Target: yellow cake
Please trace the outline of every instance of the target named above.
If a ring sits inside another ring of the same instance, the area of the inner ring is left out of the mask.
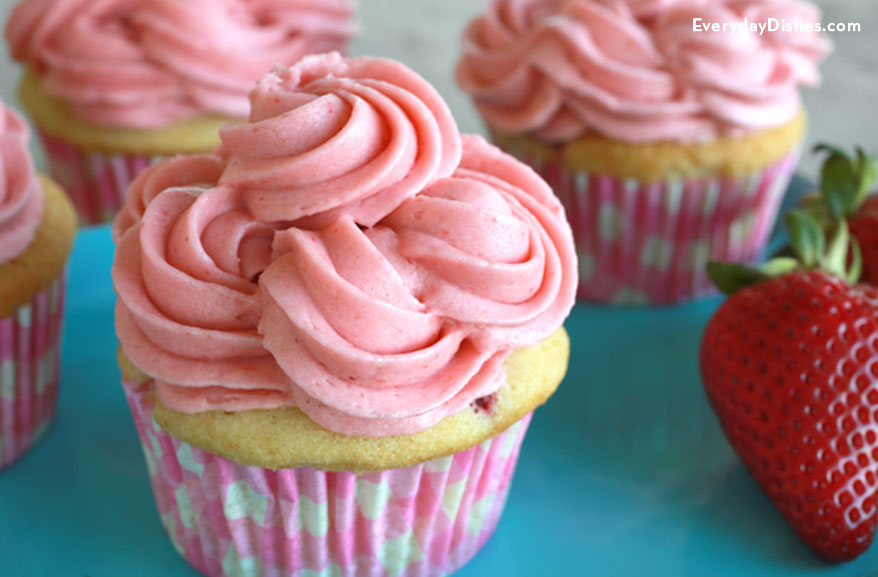
[[[569,340],[563,328],[552,337],[538,344],[514,352],[505,362],[506,383],[498,391],[490,414],[471,408],[446,418],[427,430],[411,435],[372,438],[348,436],[328,431],[316,424],[297,408],[230,412],[214,411],[186,414],[171,410],[157,400],[153,417],[162,428],[175,437],[202,449],[242,464],[277,470],[298,467],[311,467],[328,471],[353,471],[361,473],[406,467],[463,451],[500,433],[545,402],[555,391],[566,373],[569,354]],[[119,360],[123,378],[150,386],[151,379],[139,370],[120,352]]]
[[[605,174],[622,179],[633,179],[642,183],[716,176],[735,178],[756,173],[781,160],[805,138],[806,114],[802,109],[794,119],[780,126],[738,137],[726,136],[703,142],[698,141],[685,143],[666,141],[646,143],[632,143],[615,140],[596,134],[584,136],[564,145],[548,145],[528,136],[494,133],[493,138],[502,147],[525,154],[542,162],[553,162],[572,173]]]
[[[10,317],[17,308],[28,303],[33,295],[43,290],[61,274],[72,247],[77,225],[75,213],[69,200],[57,185],[49,179],[41,176],[39,180],[44,193],[44,206],[42,219],[33,241],[21,255],[7,262],[0,263],[0,318]]]
[[[40,76],[28,69],[19,87],[19,99],[36,124],[45,132],[54,137],[71,143],[84,150],[112,154],[152,156],[163,156],[211,151],[220,143],[218,131],[223,125],[235,121],[230,118],[213,115],[206,115],[182,121],[158,129],[140,129],[100,125],[84,121],[72,113],[68,105],[44,91]]]

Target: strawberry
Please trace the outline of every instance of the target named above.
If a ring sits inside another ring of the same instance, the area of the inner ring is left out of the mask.
[[[800,539],[822,558],[835,562],[853,559],[869,548],[876,530],[876,492],[878,488],[878,288],[855,284],[860,260],[855,252],[851,266],[847,267],[849,245],[847,226],[843,220],[834,227],[836,234],[828,244],[818,220],[799,210],[788,217],[793,249],[800,259],[779,258],[760,269],[711,262],[709,273],[721,290],[732,293],[708,324],[700,350],[700,368],[707,396],[728,439],[756,481]]]
[[[851,235],[857,241],[862,252],[863,264],[862,282],[878,286],[878,196],[872,194],[878,175],[878,159],[865,153],[862,149],[857,149],[855,157],[850,156],[840,149],[826,145],[819,145],[815,151],[828,153],[821,171],[820,195],[815,199],[810,199],[808,202],[813,214],[825,222],[833,222],[842,217],[848,221]]]
[[[873,285],[878,286],[878,195],[870,195],[863,203],[856,213],[848,217],[851,235],[857,240],[862,252],[863,262],[863,273],[860,281]]]

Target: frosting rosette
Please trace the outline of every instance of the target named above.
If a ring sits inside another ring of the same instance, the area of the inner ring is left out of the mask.
[[[343,48],[353,33],[352,9],[348,0],[313,2],[302,0],[115,0],[96,2],[88,0],[29,0],[17,4],[5,28],[13,58],[25,63],[40,75],[45,91],[67,104],[83,120],[101,125],[156,129],[198,115],[215,114],[232,118],[246,118],[248,111],[247,93],[256,80],[278,63],[293,63],[306,54]]]
[[[166,188],[147,203],[140,221],[122,233],[117,246],[113,269],[114,285],[119,296],[116,309],[117,330],[128,358],[155,379],[158,394],[174,406],[185,403],[190,411],[205,410],[220,404],[233,407],[239,391],[246,391],[262,407],[288,405],[289,387],[271,356],[264,349],[257,329],[262,309],[257,279],[270,260],[274,228],[251,217],[239,192],[222,186],[192,185]],[[182,161],[170,161],[177,170],[199,171]],[[196,164],[203,160],[195,156],[190,162]]]
[[[220,182],[244,190],[248,205],[258,219],[290,222],[299,227],[318,228],[346,215],[362,226],[370,226],[431,183],[450,174],[459,163],[461,146],[458,129],[445,102],[427,81],[401,64],[383,59],[346,59],[334,54],[307,57],[291,68],[281,67],[262,79],[251,95],[252,109],[249,123],[226,127],[221,131],[222,153],[230,159]]]
[[[210,188],[217,182],[226,162],[215,154],[196,155],[173,157],[147,167],[133,180],[127,191],[124,204],[113,223],[112,234],[114,241],[118,242],[127,230],[136,225],[142,218],[148,204],[165,189],[177,187]]]
[[[401,65],[378,59],[348,60],[326,54],[269,75],[251,95],[254,103],[251,123],[225,129],[220,154],[168,159],[152,167],[133,184],[127,207],[116,221],[117,251],[113,273],[117,295],[117,330],[126,356],[155,380],[158,397],[170,408],[184,412],[297,407],[322,427],[345,435],[380,436],[416,433],[499,389],[505,381],[503,362],[513,350],[545,340],[560,327],[573,305],[578,273],[572,235],[560,203],[536,173],[478,137],[461,137],[443,102],[428,83]]]
[[[515,348],[533,344],[550,336],[569,314],[576,283],[572,235],[560,203],[546,183],[529,168],[479,137],[468,135],[464,137],[464,153],[460,164],[452,176],[437,182],[406,202],[380,223],[393,231],[398,254],[395,261],[414,263],[417,283],[413,289],[428,310],[453,324],[468,327],[470,338],[481,349]]]
[[[767,31],[762,35],[747,28],[734,32],[693,32],[694,18],[702,18],[703,23],[766,24],[772,19],[778,22],[818,23],[821,15],[815,6],[797,2],[769,0],[743,2],[729,1],[690,7],[684,4],[659,16],[653,34],[653,40],[673,72],[690,90],[693,98],[701,105],[701,114],[710,119],[720,133],[767,129],[790,121],[801,108],[798,85],[816,85],[820,79],[816,65],[828,50],[828,41],[817,32],[795,31]]]
[[[23,253],[32,242],[42,217],[43,205],[43,196],[27,146],[29,134],[26,124],[19,116],[0,102],[0,264],[11,260]]]
[[[546,339],[561,325],[572,307],[577,279],[572,237],[560,205],[544,182],[532,171],[477,137],[464,137],[463,159],[455,172],[410,198],[374,226],[364,229],[345,216],[319,231],[292,228],[276,233],[274,259],[260,279],[267,306],[260,327],[266,346],[298,389],[314,402],[300,406],[314,421],[332,430],[364,436],[410,434],[427,428],[496,390],[505,382],[501,363],[512,350]]]
[[[795,118],[800,108],[799,86],[819,83],[818,63],[830,49],[827,39],[818,32],[780,30],[761,34],[750,26],[775,20],[779,23],[818,23],[821,14],[814,6],[795,0],[662,0],[494,0],[483,15],[472,22],[464,32],[462,56],[456,74],[459,85],[470,94],[489,126],[502,133],[531,135],[548,143],[566,143],[591,132],[625,142],[694,141],[752,132],[781,125]],[[715,23],[736,26],[735,31],[694,30],[695,17],[706,26]]]

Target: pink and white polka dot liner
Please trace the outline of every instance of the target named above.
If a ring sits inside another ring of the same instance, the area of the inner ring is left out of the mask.
[[[508,150],[532,167],[549,183],[564,205],[574,234],[580,266],[579,299],[601,303],[648,305],[673,305],[715,292],[705,272],[708,260],[751,262],[759,258],[767,243],[798,157],[797,150],[760,172],[736,177],[707,177],[642,183],[632,179],[620,179],[613,176],[571,171],[552,161],[544,161],[519,150]]]
[[[59,379],[60,353],[66,272],[61,274],[48,288],[34,295],[29,303],[16,309],[10,317],[0,319],[0,469],[8,466],[30,449],[46,432],[54,417]]]
[[[161,157],[138,155],[110,154],[95,150],[85,150],[76,145],[51,135],[42,130],[37,130],[38,134],[45,150],[51,176],[65,191],[71,199],[79,216],[80,226],[98,225],[112,220],[122,207],[129,185],[139,173]]]
[[[292,576],[353,576],[426,577],[452,574],[478,552],[493,532],[502,512],[530,414],[503,433],[466,451],[411,467],[368,474],[348,472],[325,472],[310,468],[272,470],[240,465],[182,442],[162,430],[153,420],[149,385],[125,382],[125,390],[145,454],[160,518],[178,552],[193,566],[209,577]]]

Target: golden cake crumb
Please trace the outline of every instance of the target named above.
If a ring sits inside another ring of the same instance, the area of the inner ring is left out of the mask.
[[[21,255],[7,262],[0,264],[0,318],[10,317],[17,308],[28,303],[34,295],[47,287],[60,275],[69,255],[77,228],[77,220],[72,204],[64,192],[51,180],[39,174],[39,181],[44,193],[44,208],[41,222],[30,245]]]
[[[231,412],[214,411],[186,414],[171,410],[157,401],[153,416],[156,422],[170,434],[197,447],[241,464],[273,469],[281,469],[307,466],[328,471],[351,471],[362,473],[406,467],[465,450],[500,433],[545,402],[555,391],[566,373],[569,355],[569,338],[562,327],[553,336],[538,344],[513,352],[505,363],[506,383],[497,393],[496,402],[490,415],[470,408],[448,417],[431,428],[417,434],[376,438],[347,436],[325,430],[296,408]],[[120,352],[120,364],[124,379],[145,382],[150,378],[138,370]]]
[[[52,136],[70,142],[83,149],[113,154],[126,154],[152,156],[163,156],[209,152],[220,144],[218,131],[224,125],[235,121],[225,117],[213,115],[203,116],[175,123],[167,128],[150,130],[101,126],[86,122],[75,116],[66,105],[45,92],[36,73],[28,69],[19,87],[19,100],[39,127]]]
[[[802,110],[793,120],[781,126],[738,138],[721,138],[705,142],[679,143],[666,141],[654,143],[627,143],[613,140],[597,135],[584,136],[566,145],[554,147],[540,143],[526,136],[493,134],[496,144],[513,151],[520,151],[542,161],[552,160],[570,171],[609,175],[624,179],[633,179],[643,183],[711,175],[740,176],[760,171],[783,158],[803,140],[806,124],[806,115]]]

